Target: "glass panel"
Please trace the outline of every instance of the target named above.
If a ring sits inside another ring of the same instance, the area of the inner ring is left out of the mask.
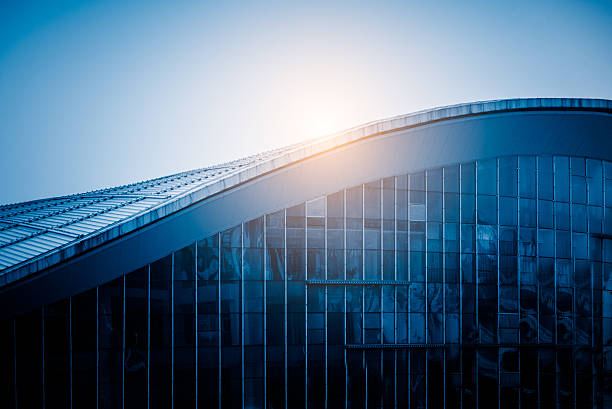
[[[477,162],[477,171],[478,187],[477,191],[479,195],[495,195],[497,191],[496,159],[491,159],[487,160],[482,160]]]
[[[244,266],[243,264],[244,279],[245,281],[250,280],[263,280],[264,258],[264,248],[253,248],[243,247],[243,258]]]
[[[15,401],[15,370],[14,323],[14,319],[8,319],[0,321],[0,332],[2,335],[0,338],[0,377],[5,381],[0,383],[0,393],[3,398],[3,403],[8,407],[14,408],[16,404]]]
[[[553,164],[552,157],[548,156],[540,156],[537,158],[538,174],[538,196],[540,199],[553,200],[554,196],[553,187],[554,187]]]
[[[587,232],[587,219],[586,206],[577,204],[572,204],[571,209],[572,207],[572,230],[574,231],[583,232]]]
[[[444,193],[444,212],[445,212],[444,216],[446,222],[459,222],[459,195],[456,193]]]
[[[395,289],[392,287],[382,287],[383,305],[383,317],[382,321],[383,339],[383,343],[387,343],[391,344],[395,342],[395,328],[394,317],[395,305],[394,307],[395,299]]]
[[[382,366],[382,400],[383,402],[382,407],[385,409],[395,408],[395,396],[396,392],[395,383],[396,366],[395,351],[389,350],[383,351]]]
[[[219,407],[219,353],[218,349],[220,333],[219,328],[219,267],[219,235],[214,235],[197,243],[197,300],[198,314],[197,318],[198,356],[198,401],[207,403],[212,407]]]
[[[478,403],[479,407],[485,407],[489,408],[496,407],[499,401],[498,392],[499,383],[498,376],[498,362],[497,349],[480,349],[478,352]]]
[[[409,369],[410,375],[410,394],[411,408],[424,408],[426,404],[426,382],[427,352],[426,350],[410,350],[410,359],[409,357],[410,365]]]
[[[587,200],[587,192],[586,179],[584,176],[580,176],[572,175],[571,180],[572,189],[571,190],[572,203],[579,203],[584,204]]]
[[[587,159],[586,168],[587,166],[587,177],[588,199],[589,204],[599,205],[599,206],[603,205],[603,172],[602,165],[601,161],[592,159]]]
[[[438,192],[427,192],[427,220],[431,221],[442,222],[442,205],[443,197],[442,193]]]
[[[461,194],[461,223],[475,223],[475,198],[473,194]]]
[[[44,368],[45,372],[45,407],[53,408],[70,407],[70,320],[69,303],[68,298],[64,300],[45,306],[44,312],[45,362]],[[8,335],[12,338],[13,328],[8,328],[2,335],[2,339]],[[13,378],[12,374],[3,379],[6,381]],[[3,399],[8,396],[4,394]],[[8,395],[11,391],[6,391]],[[12,355],[13,349],[10,349]],[[10,361],[13,361],[12,356]]]
[[[15,318],[15,334],[16,372],[17,402],[20,407],[28,408],[43,407],[43,390],[42,385],[43,363],[42,330],[43,326],[42,321],[42,310],[38,309],[22,315]],[[93,317],[95,319],[95,311]]]
[[[512,197],[517,196],[518,187],[517,170],[518,163],[516,158],[518,157],[512,156],[510,157],[505,157],[499,158],[499,194],[502,196],[510,196]]]
[[[562,202],[569,202],[569,159],[566,157],[555,156],[553,160],[554,160],[554,180],[555,184],[554,195],[554,200]]]
[[[287,403],[288,407],[303,407],[305,402],[305,356],[304,352],[305,348],[305,328],[306,318],[305,313],[306,297],[305,286],[304,282],[292,281],[287,282]]]
[[[525,199],[521,198],[519,201],[519,216],[520,226],[529,227],[536,227],[536,222],[537,218],[536,213],[536,200],[529,199]]]
[[[306,242],[305,241],[305,205],[303,204],[287,209],[286,216],[287,232],[286,230],[287,240],[287,276],[289,280],[305,280],[305,264],[306,260],[305,255]]]
[[[499,197],[499,224],[502,225],[514,226],[517,225],[517,199],[514,197]]]
[[[241,226],[238,225],[221,233],[221,280],[240,280],[242,272],[241,241]]]
[[[441,284],[437,284],[429,283],[427,289],[428,306],[427,327],[427,342],[436,344],[444,342],[444,332],[443,301],[443,289]]]
[[[359,350],[347,350],[346,355],[347,369],[346,367],[347,381],[347,399],[351,404],[350,408],[365,408],[366,396],[366,372],[364,362],[364,352]]]
[[[262,345],[257,345],[247,335],[249,331],[248,327],[253,326],[254,319],[249,319],[249,315],[254,315],[257,319],[255,325],[258,329],[263,326],[263,316],[260,314],[245,314],[245,336],[244,359],[244,407],[263,407],[264,393],[264,367],[263,362],[264,350]]]
[[[559,407],[572,407],[574,399],[574,368],[571,350],[558,349],[557,354],[557,385],[558,389],[557,396]]]
[[[518,177],[519,179],[519,196],[527,198],[536,198],[536,158],[531,156],[520,156],[518,161],[519,167]]]
[[[475,175],[475,164],[473,163],[461,164],[461,193],[470,194],[475,194],[475,182],[476,184]]]
[[[382,355],[380,351],[365,351],[366,376],[367,398],[367,407],[381,407],[382,401],[382,370],[381,359]]]
[[[388,178],[383,180],[383,251],[383,279],[388,280],[395,280],[395,256],[394,252],[395,248],[395,178]]]
[[[485,224],[497,224],[497,198],[494,196],[483,196],[479,195],[477,198],[478,223]]]
[[[304,280],[306,277],[305,271],[306,269],[306,254],[304,248],[296,248],[288,247],[292,244],[287,238],[287,279],[292,280]],[[289,232],[289,228],[287,228],[287,235]]]
[[[540,229],[538,232],[538,254],[542,257],[554,257],[554,230]]]
[[[244,229],[243,246],[246,248],[263,248],[264,244],[264,220],[263,216],[258,218],[244,223]]]
[[[198,280],[213,281],[218,281],[220,264],[219,266],[219,236],[216,234],[208,238],[198,242]]]
[[[363,188],[360,186],[346,190],[346,245],[347,251],[346,255],[347,259],[346,274],[347,279],[363,279]]]
[[[362,288],[358,287],[348,286],[346,289],[346,306],[347,310],[346,319],[346,342],[349,344],[357,344],[362,343],[363,294]]]
[[[321,287],[310,287],[308,290],[308,321],[307,325],[308,331],[308,375],[307,379],[308,385],[308,406],[314,408],[324,408],[325,388],[325,289]]]
[[[171,360],[171,290],[172,256],[167,256],[155,262],[150,265],[150,349],[150,367],[149,372],[150,406],[164,408],[170,406],[170,400],[171,374],[170,370]]]
[[[344,287],[328,287],[327,292],[327,358],[328,402],[330,407],[344,406],[345,388],[344,344]]]
[[[396,181],[397,185],[396,192],[397,212],[396,216],[397,220],[397,231],[396,238],[397,242],[396,249],[397,272],[396,276],[398,280],[407,280],[408,276],[408,255],[409,245],[408,234],[409,229],[408,216],[409,199],[408,184],[408,177],[405,175],[397,177]]]
[[[381,182],[377,181],[364,185],[364,202],[365,206],[364,211],[364,223],[365,229],[364,234],[365,258],[364,271],[365,279],[381,279],[381,232]]]
[[[444,175],[444,192],[459,193],[459,166],[455,165],[453,166],[448,166],[443,169]]]
[[[221,351],[222,372],[221,375],[221,396],[222,408],[241,408],[242,404],[242,367],[241,348],[238,346],[222,346]]]
[[[364,330],[365,336],[364,343],[368,344],[379,343],[381,342],[381,287],[364,287],[364,306],[365,310],[364,321]]]
[[[556,202],[554,206],[555,218],[556,228],[560,230],[569,230],[569,205],[566,203],[560,203]]]
[[[98,377],[99,383],[98,395],[100,408],[114,408],[122,406],[122,394],[123,326],[123,305],[124,278],[121,277],[99,287],[98,319],[99,325],[99,373]]]
[[[266,215],[266,244],[267,248],[285,248],[285,212],[286,211],[282,210],[277,212]]]
[[[195,360],[195,267],[195,245],[190,245],[176,252],[174,256],[174,372],[174,406],[179,407],[193,407],[195,400],[196,375]]]
[[[327,279],[344,279],[344,234],[344,192],[340,191],[327,197]]]
[[[263,280],[264,258],[264,252],[263,248],[264,244],[264,218],[262,217],[245,223],[244,228],[243,257],[244,266],[243,266],[244,280]]]
[[[538,227],[543,228],[554,228],[553,215],[553,202],[549,201],[539,200],[538,203]]]
[[[267,376],[266,391],[266,405],[270,408],[279,408],[284,407],[285,399],[284,387],[278,387],[285,384],[285,293],[284,270],[284,233],[285,219],[284,210],[266,216],[266,240],[267,244],[266,275],[266,320],[266,372]]]
[[[426,171],[426,182],[427,186],[426,190],[429,192],[433,191],[436,192],[441,192],[442,190],[443,177],[443,173],[441,168],[437,169],[434,169]]]
[[[148,266],[125,275],[125,365],[124,369],[125,383],[124,399],[126,407],[141,407],[147,399],[147,389],[148,321],[148,299],[147,301],[149,282],[148,278],[149,274]]]
[[[71,306],[72,318],[72,373],[73,381],[72,385],[73,395],[73,407],[96,407],[96,391],[97,387],[96,382],[97,377],[96,375],[97,355],[96,351],[97,337],[96,319],[97,303],[97,291],[96,288],[72,297]]]
[[[588,226],[589,232],[594,233],[603,233],[602,226],[602,218],[603,220],[602,211],[603,210],[601,207],[593,206],[588,206]]]

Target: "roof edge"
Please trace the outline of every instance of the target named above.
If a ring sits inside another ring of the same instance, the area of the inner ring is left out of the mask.
[[[208,185],[198,186],[156,206],[53,250],[0,271],[0,288],[21,280],[30,275],[47,269],[59,263],[80,255],[95,248],[133,232],[196,203],[231,189],[273,171],[341,146],[379,135],[448,120],[487,114],[521,111],[593,111],[612,114],[612,100],[602,99],[567,98],[518,98],[483,101],[459,104],[424,110],[367,123],[336,133],[307,141],[262,162],[238,170]]]

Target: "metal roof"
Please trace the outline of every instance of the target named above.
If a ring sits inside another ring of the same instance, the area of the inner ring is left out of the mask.
[[[373,122],[331,135],[219,165],[180,173],[137,183],[78,194],[0,206],[0,287],[36,272],[40,271],[144,226],[206,198],[274,170],[336,147],[368,137],[444,120],[488,113],[533,110],[586,110],[612,113],[612,101],[599,99],[536,98],[487,101],[462,104],[427,110]]]

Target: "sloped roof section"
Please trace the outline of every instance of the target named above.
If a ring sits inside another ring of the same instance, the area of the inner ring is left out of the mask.
[[[116,227],[138,215],[142,215],[152,209],[161,207],[177,198],[204,186],[213,184],[258,162],[264,161],[281,153],[285,149],[280,149],[215,166],[184,172],[169,176],[132,184],[85,193],[1,206],[0,211],[0,285],[5,283],[6,271],[53,252],[97,235],[111,227]],[[124,226],[122,233],[130,231],[137,226]],[[100,240],[104,242],[117,236],[113,235]]]
[[[184,172],[169,176],[137,183],[79,194],[0,206],[0,287],[52,266],[140,228],[206,198],[274,170],[326,151],[364,138],[444,120],[488,113],[531,110],[586,110],[612,113],[612,101],[597,99],[536,98],[488,101],[456,105],[417,112],[370,123],[335,134],[215,166]]]

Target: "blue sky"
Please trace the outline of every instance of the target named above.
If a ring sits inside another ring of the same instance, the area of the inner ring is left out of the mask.
[[[123,184],[226,161],[374,120],[436,106],[496,98],[564,96],[612,99],[612,2],[517,1],[511,2],[263,2],[138,2],[104,1],[8,2],[0,2],[0,203],[16,202]]]

